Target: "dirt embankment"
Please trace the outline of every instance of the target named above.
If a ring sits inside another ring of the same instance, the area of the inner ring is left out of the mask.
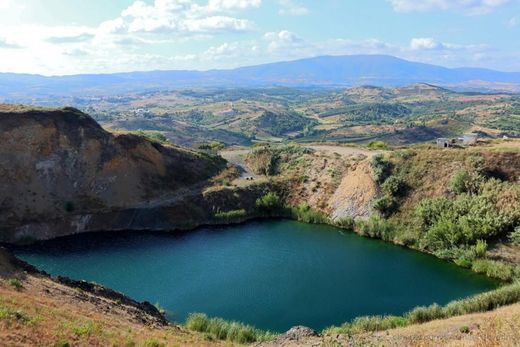
[[[188,331],[182,327],[168,323],[158,309],[148,303],[139,303],[119,293],[95,284],[70,280],[65,278],[53,279],[29,265],[15,258],[0,247],[0,344],[7,346],[34,346],[39,345],[52,346],[56,345],[93,346],[116,345],[120,346],[169,345],[205,345],[209,344],[202,335]]]
[[[126,227],[136,228],[134,220],[139,220],[139,226],[145,226],[139,218],[147,214],[148,205],[163,198],[179,195],[187,189],[191,191],[190,199],[194,200],[193,196],[202,196],[204,187],[211,184],[210,179],[221,172],[226,165],[224,160],[178,147],[165,147],[133,135],[116,136],[103,130],[93,119],[77,110],[70,108],[58,110],[18,110],[0,108],[0,205],[0,241],[11,242],[26,238],[31,239],[51,238],[69,233],[88,231],[122,229]],[[153,226],[161,222],[154,221]]]

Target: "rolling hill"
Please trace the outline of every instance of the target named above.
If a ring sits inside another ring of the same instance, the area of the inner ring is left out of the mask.
[[[191,71],[158,71],[45,77],[39,75],[0,73],[0,101],[25,101],[24,98],[46,95],[118,94],[137,91],[163,89],[175,89],[191,87],[242,87],[279,86],[318,86],[325,87],[352,86],[369,84],[379,86],[401,86],[416,83],[430,83],[443,86],[455,86],[460,89],[469,90],[487,90],[516,91],[520,90],[520,72],[504,72],[474,68],[457,68],[453,69],[439,66],[409,61],[390,56],[380,55],[350,55],[348,56],[325,56],[225,70]]]

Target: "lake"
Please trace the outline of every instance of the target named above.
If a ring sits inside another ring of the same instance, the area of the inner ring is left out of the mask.
[[[379,241],[367,239],[329,226],[310,225],[285,220],[255,222],[234,226],[204,228],[189,232],[163,233],[129,232],[83,234],[16,248],[15,253],[22,259],[51,274],[91,281],[113,288],[137,300],[157,303],[166,310],[170,319],[182,323],[191,312],[203,312],[209,315],[252,324],[260,328],[282,332],[295,325],[305,325],[318,330],[331,325],[338,325],[359,315],[388,314],[401,314],[418,305],[444,304],[452,300],[496,288],[496,282],[431,256]]]

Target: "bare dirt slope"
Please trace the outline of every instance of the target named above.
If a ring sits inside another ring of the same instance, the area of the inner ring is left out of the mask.
[[[182,188],[202,185],[226,166],[224,160],[177,147],[165,147],[134,135],[114,135],[105,131],[89,116],[75,109],[44,110],[38,109],[31,110],[0,106],[0,224],[0,240],[8,241],[12,233],[24,234],[24,227],[44,221],[69,217],[138,207],[149,201],[174,194]],[[25,229],[27,237],[32,234]],[[77,224],[85,222],[78,219]]]
[[[65,280],[60,283],[21,264],[6,252],[0,249],[0,346],[66,346],[67,344],[75,346],[171,346],[188,345],[201,346],[210,344],[203,335],[191,332],[181,327],[167,323],[156,309],[149,304],[140,304],[120,294],[96,285]]]

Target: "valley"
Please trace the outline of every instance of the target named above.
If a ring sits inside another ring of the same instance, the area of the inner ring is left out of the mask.
[[[478,132],[487,137],[518,136],[520,108],[520,98],[513,94],[494,94],[462,93],[426,84],[417,84],[404,87],[386,88],[370,86],[330,90],[317,88],[305,90],[289,88],[240,89],[196,91],[185,90],[153,92],[126,96],[122,98],[109,97],[101,100],[77,99],[73,100],[81,109],[90,114],[109,131],[141,132],[159,134],[172,143],[193,147],[212,142],[242,146],[260,142],[332,142],[365,144],[379,140],[392,145],[402,145],[429,142],[439,137],[457,137],[466,132]]]
[[[517,261],[520,249],[517,242],[520,194],[518,182],[520,169],[518,140],[482,138],[477,145],[444,149],[428,143],[405,146],[291,142],[258,143],[251,147],[228,147],[187,148],[160,141],[146,133],[107,132],[85,113],[73,108],[49,109],[5,105],[0,114],[4,181],[0,187],[3,224],[0,235],[5,244],[26,244],[68,236],[71,243],[83,236],[90,241],[78,243],[99,251],[93,240],[109,240],[110,233],[168,232],[173,238],[171,247],[183,247],[179,241],[188,236],[223,234],[207,226],[231,225],[257,219],[267,219],[266,223],[281,223],[284,232],[295,227],[271,220],[291,219],[307,223],[309,236],[322,238],[330,232],[312,224],[329,224],[343,231],[334,237],[352,233],[392,243],[440,258],[439,268],[449,267],[458,272],[451,284],[463,277],[486,276],[500,283],[502,287],[459,301],[449,302],[494,287],[485,286],[478,290],[435,299],[431,298],[392,308],[368,310],[364,308],[348,317],[349,300],[333,320],[308,324],[317,329],[337,324],[322,331],[320,338],[346,342],[345,337],[379,339],[378,331],[421,323],[481,312],[517,302],[520,298],[515,282],[519,272]],[[140,337],[130,334],[129,339],[151,338],[169,344],[182,340],[189,344],[210,343],[220,339],[230,342],[281,341],[291,335],[278,335],[257,328],[280,332],[300,322],[296,316],[279,327],[268,325],[239,314],[201,307],[200,311],[260,325],[255,328],[200,316],[189,317],[185,326],[171,330],[171,324],[178,324],[204,300],[193,297],[185,302],[180,294],[174,296],[183,303],[167,305],[172,322],[166,329],[152,327]],[[101,282],[143,300],[158,300],[161,294],[140,295],[142,282],[132,290],[113,281],[54,268],[54,260],[46,264],[45,251],[53,259],[52,247],[43,246],[40,259],[26,252],[26,260],[56,275],[67,275]],[[113,325],[93,329],[106,318],[96,317],[85,336],[67,328],[59,334],[46,337],[47,341],[58,341],[58,337],[81,344],[103,345],[114,338],[121,340],[120,328]],[[17,339],[54,321],[45,313],[28,325],[11,310],[19,304],[8,300],[2,325],[17,327],[8,338]],[[5,272],[2,287],[9,291],[10,286],[33,288],[33,284],[18,272]],[[225,242],[216,252],[227,249],[251,251],[252,244],[234,247],[232,242],[212,240],[210,244]],[[278,263],[280,255],[269,256],[265,248],[260,248],[256,258],[266,257]],[[294,241],[275,241],[283,254]],[[245,223],[238,239],[251,240],[248,231]],[[242,312],[259,314],[245,302]],[[301,343],[316,341],[314,335],[304,335]],[[72,251],[76,246],[59,243],[58,248]],[[335,269],[343,260],[338,259],[326,268]],[[392,258],[409,251],[397,248]],[[29,187],[45,187],[46,196],[39,197],[43,192]],[[446,306],[427,306],[431,299]],[[228,329],[238,329],[242,337],[234,336]],[[177,319],[175,309],[187,305]],[[318,252],[310,261],[325,260]],[[234,253],[226,259],[247,259]],[[216,260],[200,258],[200,265]],[[271,281],[264,279],[251,279],[251,283]],[[128,270],[108,270],[111,275]],[[306,249],[298,258],[297,264],[310,249]],[[380,241],[365,240],[374,247]],[[295,264],[288,276],[297,274]],[[265,241],[257,238],[258,245],[266,246]],[[330,295],[330,288],[317,291]],[[439,277],[432,286],[438,286],[442,281]],[[460,333],[451,337],[461,339],[465,336]],[[217,324],[222,333],[211,330]],[[485,332],[475,327],[475,335]],[[308,244],[316,246],[322,241],[313,241]],[[59,285],[78,285],[71,281]],[[112,301],[108,306],[120,310]],[[49,161],[62,163],[48,166]],[[77,310],[78,317],[87,314]],[[73,185],[75,190],[62,190]],[[262,266],[256,259],[251,264]],[[240,284],[229,285],[238,290]],[[320,298],[315,305],[324,305]],[[343,241],[331,241],[339,246]],[[366,318],[351,318],[372,314]],[[139,251],[132,245],[128,250]]]

